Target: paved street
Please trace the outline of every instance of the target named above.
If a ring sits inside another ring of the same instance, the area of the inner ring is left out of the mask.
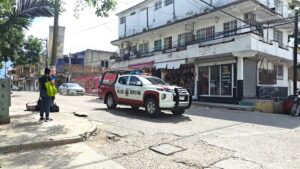
[[[106,159],[111,160],[125,168],[132,169],[147,168],[151,169],[156,168],[206,168],[217,169],[221,168],[230,169],[252,168],[279,169],[287,168],[292,169],[296,169],[300,168],[300,126],[300,118],[295,118],[290,116],[274,114],[266,114],[255,112],[249,112],[215,109],[210,109],[202,107],[192,107],[184,116],[173,116],[170,112],[166,111],[160,116],[154,119],[147,117],[147,115],[142,109],[139,111],[134,111],[125,106],[120,106],[115,110],[107,110],[105,105],[95,96],[66,96],[58,95],[56,101],[61,109],[61,113],[67,113],[80,112],[88,114],[88,118],[93,121],[97,122],[98,128],[98,134],[85,143],[89,148],[97,153],[102,157]],[[38,93],[15,92],[13,95],[13,104],[25,105],[26,102],[30,102],[37,99]],[[152,150],[155,146],[161,144],[174,147],[179,151],[169,155],[163,155],[163,154]],[[17,110],[11,106],[12,115]],[[62,149],[63,145],[55,148]],[[66,161],[62,164],[69,166]],[[106,161],[100,160],[99,163]]]

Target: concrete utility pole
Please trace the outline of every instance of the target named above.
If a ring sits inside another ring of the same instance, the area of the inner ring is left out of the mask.
[[[295,96],[297,93],[297,64],[298,60],[297,62],[298,50],[298,19],[299,11],[299,7],[296,7],[295,10],[295,19],[294,36],[294,55],[293,59],[294,63],[293,68],[293,92]]]
[[[58,27],[59,16],[60,0],[55,0],[55,12],[54,19],[53,36],[52,51],[51,62],[51,66],[55,66],[55,64],[57,56],[58,37],[59,25]]]

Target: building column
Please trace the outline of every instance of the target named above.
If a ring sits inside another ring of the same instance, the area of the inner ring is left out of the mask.
[[[193,98],[196,99],[198,99],[198,88],[199,74],[199,69],[198,64],[195,64],[194,70],[195,74],[194,90],[194,94]]]
[[[243,52],[233,52],[233,57],[234,55],[237,59],[237,83],[236,90],[237,94],[236,95],[237,99],[241,100],[243,98],[244,78],[244,58],[249,57],[253,57],[257,55],[257,52],[249,51],[245,51]]]
[[[237,97],[238,99],[242,99],[243,95],[243,88],[244,72],[244,57],[237,57]]]

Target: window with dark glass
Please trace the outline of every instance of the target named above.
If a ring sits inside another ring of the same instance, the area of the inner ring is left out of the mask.
[[[172,37],[170,36],[171,37],[164,38],[164,49],[171,49],[172,47]]]
[[[209,67],[199,67],[199,91],[200,95],[208,95],[209,93]]]
[[[164,2],[165,6],[167,6],[173,3],[173,0],[165,0]]]
[[[274,69],[276,72],[277,80],[283,80],[283,75],[284,77],[283,70],[283,65],[276,64],[274,65]]]
[[[124,77],[120,77],[118,82],[121,84],[126,85],[128,80],[129,76],[122,76]]]
[[[157,40],[155,41],[154,42],[154,51],[160,51],[162,48],[162,41],[161,40]]]
[[[279,42],[277,43],[281,46],[283,46],[283,33],[282,32],[275,29],[273,31],[273,37],[274,41]]]
[[[155,2],[155,10],[157,10],[161,8],[162,6],[162,1],[161,0],[157,2]]]
[[[131,76],[130,78],[129,85],[136,85],[138,81],[139,82],[140,82],[139,78],[138,78],[135,76]]]
[[[232,21],[224,23],[224,34],[225,38],[227,36],[232,36],[237,34],[237,21],[235,20],[233,21]]]
[[[210,69],[210,95],[220,95],[220,66],[211,66]]]
[[[230,64],[226,65],[221,65],[221,95],[232,95],[232,65]]]
[[[149,44],[147,43],[142,43],[144,44],[140,44],[139,47],[139,52],[142,54],[148,53],[149,49]]]
[[[124,24],[126,21],[126,17],[121,17],[120,20],[120,24]]]
[[[214,39],[215,33],[215,27],[213,26],[211,27],[209,27],[197,30],[196,33],[197,38],[197,42],[201,42]]]

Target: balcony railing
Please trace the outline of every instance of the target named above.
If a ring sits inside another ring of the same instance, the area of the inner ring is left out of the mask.
[[[194,34],[190,40],[183,43],[179,43],[179,41],[173,41],[172,43],[173,45],[168,48],[163,48],[160,50],[155,49],[151,50],[148,51],[150,52],[143,52],[128,50],[127,54],[121,54],[119,58],[117,56],[116,61],[128,60],[136,58],[140,58],[152,56],[158,53],[170,53],[179,51],[186,50],[189,45],[199,44],[199,46],[204,46],[227,42],[231,41],[237,36],[242,34],[251,33],[259,34],[257,30],[252,30],[250,26],[249,26],[238,29],[231,30],[229,31],[217,32],[210,36],[205,37],[201,38],[199,37],[197,38]]]

